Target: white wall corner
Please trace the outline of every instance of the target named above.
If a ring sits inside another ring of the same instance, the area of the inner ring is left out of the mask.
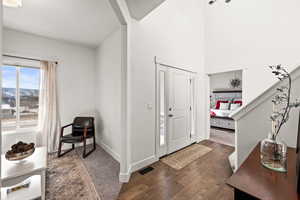
[[[203,129],[204,133],[204,139],[209,139],[210,137],[210,129],[211,131],[210,121],[211,117],[210,119],[210,79],[208,74],[204,75],[204,81],[203,79],[204,85],[204,94],[205,96],[203,97],[204,103],[205,104],[204,109],[205,109],[203,113],[204,113],[204,125]]]
[[[233,153],[228,156],[228,159],[230,163],[231,169],[232,167],[233,172],[236,172],[238,168],[237,165],[238,167],[237,162],[237,153],[235,150]]]
[[[119,22],[123,25],[127,25],[130,22],[131,18],[129,10],[127,4],[125,0],[109,0],[113,10],[118,18]]]
[[[119,177],[121,182],[128,182],[130,178],[130,169],[129,160],[131,160],[130,155],[131,151],[130,140],[130,135],[129,135],[131,127],[130,126],[130,113],[131,109],[130,104],[130,76],[129,72],[130,62],[130,47],[129,49],[130,41],[130,37],[129,26],[131,21],[131,17],[125,0],[109,0],[112,7],[121,25],[121,38],[122,48],[122,68],[121,72],[122,76],[122,90],[121,88],[122,94],[122,99],[121,114],[122,112],[121,121],[121,125],[123,132],[121,135],[121,140],[120,163],[120,173]]]
[[[127,173],[121,173],[120,171],[119,177],[119,181],[122,183],[128,183],[129,181],[131,176],[130,169],[129,170]]]
[[[158,161],[159,159],[154,155],[152,156],[151,156],[143,160],[136,162],[132,164],[131,164],[130,168],[130,172],[132,173],[139,170],[152,164]]]
[[[205,138],[199,137],[196,139],[196,143],[199,143],[205,140],[209,139],[210,138]]]
[[[109,146],[106,144],[105,144],[101,139],[99,143],[98,141],[98,145],[99,145],[110,155],[117,161],[120,163],[120,155],[116,152]]]

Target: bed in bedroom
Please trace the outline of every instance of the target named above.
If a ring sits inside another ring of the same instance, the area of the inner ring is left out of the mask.
[[[211,102],[210,117],[211,127],[218,128],[233,130],[235,129],[235,125],[233,119],[229,117],[231,113],[235,112],[236,110],[242,106],[242,91],[240,90],[216,90],[212,92],[211,98]]]

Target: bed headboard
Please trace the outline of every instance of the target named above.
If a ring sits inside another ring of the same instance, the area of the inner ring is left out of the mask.
[[[217,100],[218,101],[230,101],[228,102],[237,101],[242,101],[242,91],[240,90],[215,90],[212,92],[211,99],[211,108],[215,108]]]

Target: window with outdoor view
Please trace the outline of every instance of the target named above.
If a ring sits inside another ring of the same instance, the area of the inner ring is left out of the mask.
[[[37,126],[38,115],[39,105],[39,96],[40,74],[40,69],[36,68],[21,66],[12,66],[6,65],[1,67],[2,93],[2,131],[5,132],[9,131],[13,131],[24,128],[28,128]]]

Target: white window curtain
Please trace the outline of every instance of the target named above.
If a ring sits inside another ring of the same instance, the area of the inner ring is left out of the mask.
[[[54,152],[57,150],[59,137],[60,125],[60,121],[58,108],[57,93],[56,72],[57,64],[54,62],[45,61],[41,61],[41,78],[39,104],[39,116],[38,123],[37,146],[48,146],[48,152]]]

